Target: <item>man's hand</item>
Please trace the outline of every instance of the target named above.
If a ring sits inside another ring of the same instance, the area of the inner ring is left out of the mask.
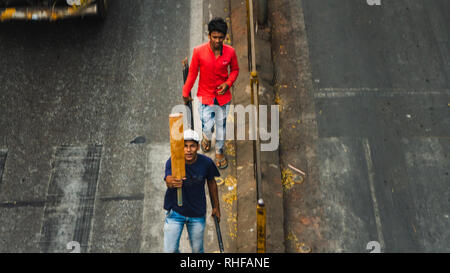
[[[220,209],[218,208],[213,208],[212,211],[211,217],[217,216],[218,222],[220,222]]]
[[[188,102],[193,100],[190,96],[188,97],[183,97],[183,100],[186,105]]]
[[[229,88],[228,84],[225,83],[221,84],[221,85],[217,87],[217,91],[219,95],[221,95],[225,94],[225,93]]]
[[[173,177],[169,175],[170,176],[167,176],[165,180],[166,182],[166,186],[169,188],[181,188],[182,186],[182,182],[187,178],[180,179],[176,179]]]

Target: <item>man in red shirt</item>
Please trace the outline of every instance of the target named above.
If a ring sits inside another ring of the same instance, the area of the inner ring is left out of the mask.
[[[204,152],[208,152],[211,147],[211,141],[214,124],[216,126],[216,164],[218,168],[223,169],[227,167],[228,163],[224,154],[224,147],[226,127],[226,121],[232,97],[230,88],[236,80],[239,73],[239,68],[235,51],[231,46],[223,44],[228,28],[226,22],[221,18],[215,18],[208,23],[209,40],[210,41],[194,48],[188,76],[182,92],[185,103],[191,101],[190,94],[191,90],[196,80],[199,70],[200,74],[197,95],[200,100],[199,112],[202,125],[203,139],[202,137],[201,147]]]

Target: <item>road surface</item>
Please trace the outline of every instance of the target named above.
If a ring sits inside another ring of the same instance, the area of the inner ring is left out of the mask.
[[[186,56],[190,56],[193,47],[204,41],[203,1],[123,0],[110,2],[109,13],[104,23],[89,18],[54,22],[19,22],[0,24],[0,131],[0,252],[68,252],[67,243],[74,241],[80,243],[80,252],[162,252],[163,199],[165,188],[163,180],[165,162],[170,156],[168,115],[174,105],[181,103],[181,88],[183,84],[181,62]],[[218,244],[210,227],[207,233],[207,251],[213,251],[209,246]],[[130,144],[137,136],[144,136],[146,140],[143,144]],[[182,250],[189,251],[184,236]],[[205,16],[209,17],[211,10],[206,9]]]
[[[305,0],[300,1],[286,1],[283,7],[291,12],[287,22],[306,27],[306,38],[291,31],[292,44],[283,44],[293,62],[300,63],[298,57],[305,52],[301,38],[306,39],[311,71],[303,71],[309,67],[297,67],[301,77],[310,72],[311,90],[306,91],[314,106],[314,112],[304,119],[316,121],[316,132],[312,135],[306,151],[315,155],[318,171],[314,187],[307,183],[285,194],[285,234],[298,243],[307,242],[314,252],[370,252],[366,248],[371,241],[376,241],[383,252],[450,252],[449,210],[450,204],[450,35],[450,2],[443,0],[426,1],[418,0],[382,0],[380,6],[371,6],[362,0]],[[307,108],[297,99],[297,112]],[[296,251],[295,243],[288,243],[288,251]]]

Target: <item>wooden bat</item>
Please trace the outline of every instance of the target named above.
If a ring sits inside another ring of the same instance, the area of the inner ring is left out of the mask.
[[[189,67],[188,58],[186,57],[183,61],[182,63],[183,67],[183,82],[185,83],[187,79],[189,72]],[[194,123],[192,107],[192,101],[190,101],[186,103],[190,111],[191,116],[190,121],[190,127],[193,131],[194,129]],[[189,94],[190,99],[191,98],[191,94]]]
[[[224,253],[224,248],[223,241],[221,233],[220,225],[218,219],[216,215],[214,215],[214,224],[215,222],[216,233],[218,241],[220,253]],[[214,202],[212,197],[210,193],[210,198],[211,204],[214,208]]]
[[[170,133],[171,157],[172,176],[176,179],[181,179],[185,177],[185,161],[184,152],[183,119],[183,113],[178,113],[169,115]],[[178,206],[183,206],[182,192],[182,188],[177,188],[177,202]]]

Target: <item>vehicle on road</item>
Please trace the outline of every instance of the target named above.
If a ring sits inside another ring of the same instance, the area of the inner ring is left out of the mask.
[[[106,18],[108,4],[108,0],[0,0],[0,20],[1,22],[13,20],[44,20],[53,21],[66,18],[90,16],[95,16],[102,19]]]

